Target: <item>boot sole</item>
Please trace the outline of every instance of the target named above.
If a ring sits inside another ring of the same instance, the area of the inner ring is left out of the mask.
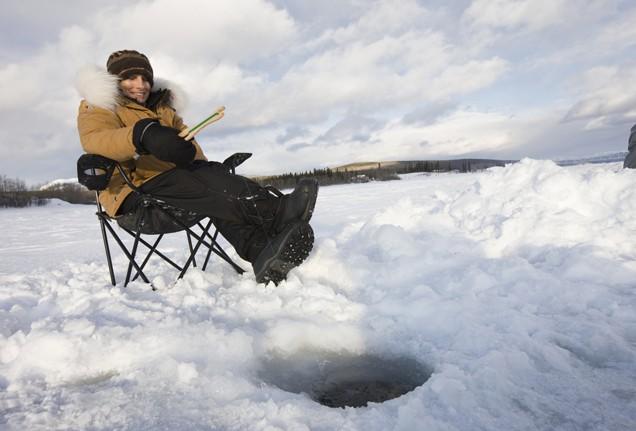
[[[277,248],[266,261],[254,265],[262,268],[256,275],[256,281],[259,283],[265,283],[272,281],[277,284],[284,280],[290,270],[299,265],[308,257],[313,247],[314,239],[314,234],[312,228],[306,223],[298,222],[291,225],[283,231],[281,240],[277,243],[269,246]]]

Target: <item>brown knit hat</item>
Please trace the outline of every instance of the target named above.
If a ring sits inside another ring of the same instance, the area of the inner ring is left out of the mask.
[[[121,50],[115,52],[110,55],[107,61],[107,71],[112,74],[119,76],[120,79],[127,79],[135,75],[141,75],[147,79],[152,87],[154,81],[153,76],[153,70],[147,57],[143,54],[134,50]]]

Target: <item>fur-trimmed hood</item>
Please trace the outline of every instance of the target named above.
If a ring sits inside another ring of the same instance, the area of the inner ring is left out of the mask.
[[[88,65],[80,69],[76,77],[75,86],[81,97],[87,102],[92,105],[113,111],[121,102],[121,96],[118,86],[118,77],[109,73],[105,69],[95,65]],[[186,103],[186,97],[184,92],[176,85],[166,80],[155,78],[151,92],[154,92],[165,89],[169,91],[166,103],[180,113],[185,107]]]

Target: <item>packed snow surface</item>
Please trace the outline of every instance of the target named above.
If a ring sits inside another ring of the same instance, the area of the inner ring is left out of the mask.
[[[560,167],[549,161],[524,160],[519,163],[474,174],[406,175],[401,181],[322,187],[312,223],[317,241],[309,259],[278,286],[256,284],[251,270],[241,276],[217,259],[205,272],[195,269],[174,285],[175,269],[154,260],[148,273],[158,291],[138,281],[122,288],[125,260],[119,253],[116,259],[119,285],[111,287],[93,206],[61,206],[0,211],[0,430],[520,430],[636,430],[636,171],[621,169],[620,163]],[[365,355],[415,360],[433,372],[426,383],[399,398],[358,408],[328,408],[313,401],[305,394],[285,391],[270,383],[267,373],[276,361],[299,360]],[[184,235],[168,236],[168,255],[184,257]]]

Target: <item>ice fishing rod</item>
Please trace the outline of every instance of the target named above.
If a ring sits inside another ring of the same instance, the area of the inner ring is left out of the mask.
[[[186,140],[190,140],[197,134],[207,126],[215,122],[220,120],[224,116],[225,106],[220,106],[209,116],[202,121],[191,128],[186,128],[182,130],[178,135]]]

